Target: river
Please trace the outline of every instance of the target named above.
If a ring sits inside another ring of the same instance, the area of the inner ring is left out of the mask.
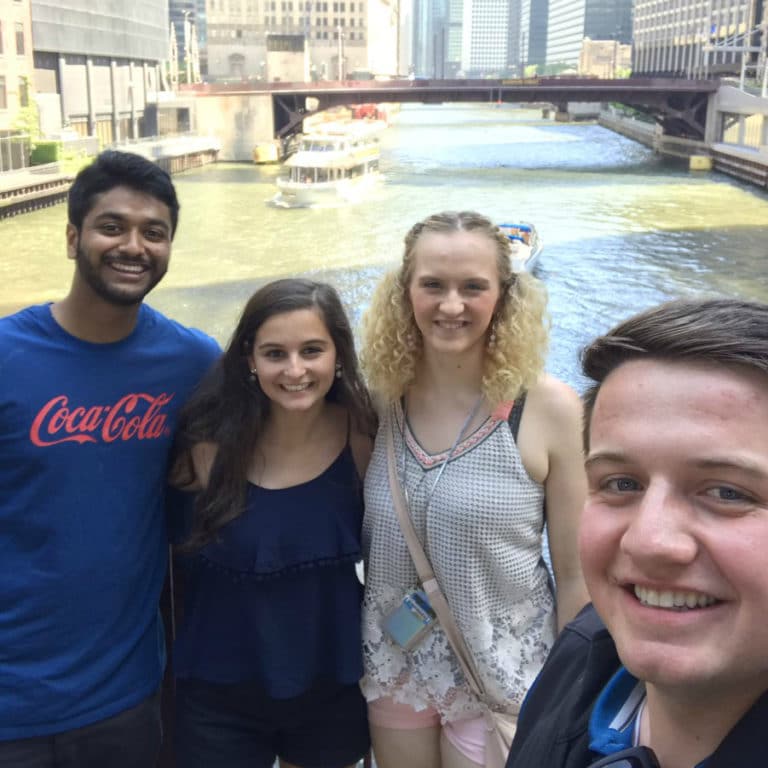
[[[475,209],[499,221],[534,221],[546,245],[536,273],[548,285],[553,331],[548,369],[579,388],[578,350],[587,340],[627,315],[668,298],[704,292],[768,300],[768,194],[718,174],[693,175],[683,166],[656,157],[649,149],[593,124],[558,124],[540,119],[540,113],[511,105],[404,106],[384,135],[381,166],[386,178],[374,195],[357,204],[321,209],[280,209],[268,205],[278,168],[220,163],[174,176],[183,209],[169,273],[149,299],[153,305],[182,322],[204,328],[225,343],[245,300],[264,280],[285,275],[308,275],[335,283],[357,324],[378,277],[401,258],[403,236],[412,223],[437,210]],[[0,266],[0,315],[28,304],[61,297],[70,282],[72,263],[66,259],[64,237],[66,210],[63,204],[0,222],[0,234],[7,249]]]

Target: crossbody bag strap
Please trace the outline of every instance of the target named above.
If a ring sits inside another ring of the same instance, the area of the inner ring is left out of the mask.
[[[412,520],[407,508],[405,497],[397,474],[394,439],[395,419],[391,417],[387,437],[388,474],[392,499],[401,529],[423,588],[452,648],[456,655],[471,689],[481,700],[485,700],[485,691],[475,665],[474,660],[458,627],[455,622],[446,599],[434,574],[433,569],[414,528]]]

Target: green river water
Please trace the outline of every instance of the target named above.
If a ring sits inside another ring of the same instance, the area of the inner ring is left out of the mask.
[[[247,297],[264,281],[282,275],[308,275],[335,283],[357,324],[378,277],[401,258],[403,236],[413,222],[438,210],[475,209],[499,221],[525,220],[535,223],[546,245],[536,273],[548,284],[553,330],[549,369],[578,387],[577,354],[582,344],[620,318],[667,298],[704,292],[768,300],[768,194],[718,174],[691,174],[685,166],[656,157],[650,150],[596,125],[567,125],[539,120],[539,113],[512,106],[444,105],[404,107],[383,136],[381,166],[385,179],[373,194],[359,203],[319,209],[281,209],[269,205],[278,168],[230,164],[213,165],[174,176],[183,208],[169,274],[149,298],[153,305],[182,322],[203,328],[225,342]],[[0,235],[7,251],[0,266],[0,312],[5,314],[27,304],[57,299],[67,290],[73,264],[66,259],[64,233],[67,213],[63,204],[0,222]]]

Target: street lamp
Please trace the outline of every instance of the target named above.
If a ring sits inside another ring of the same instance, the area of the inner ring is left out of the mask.
[[[190,19],[192,12],[188,10],[183,10],[184,20],[183,24],[184,38],[185,64],[186,79],[186,83],[189,84],[192,82],[192,57],[191,53],[192,23]]]
[[[337,26],[338,40],[338,78],[341,82],[344,78],[344,74],[343,59],[344,55],[343,36],[341,24]]]

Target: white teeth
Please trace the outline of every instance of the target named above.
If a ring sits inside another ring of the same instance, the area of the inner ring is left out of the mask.
[[[634,590],[635,595],[642,604],[648,606],[681,611],[707,607],[716,603],[717,599],[709,595],[697,592],[664,590],[660,591],[635,585]]]
[[[146,270],[143,265],[134,263],[112,262],[111,266],[118,271],[120,271],[134,274],[138,274]]]
[[[306,390],[310,385],[309,383],[305,383],[307,384],[291,385],[284,384],[283,387],[286,391],[291,392],[298,392]]]
[[[449,330],[457,330],[463,327],[463,322],[446,322],[444,321],[440,323],[441,328],[442,327]]]

